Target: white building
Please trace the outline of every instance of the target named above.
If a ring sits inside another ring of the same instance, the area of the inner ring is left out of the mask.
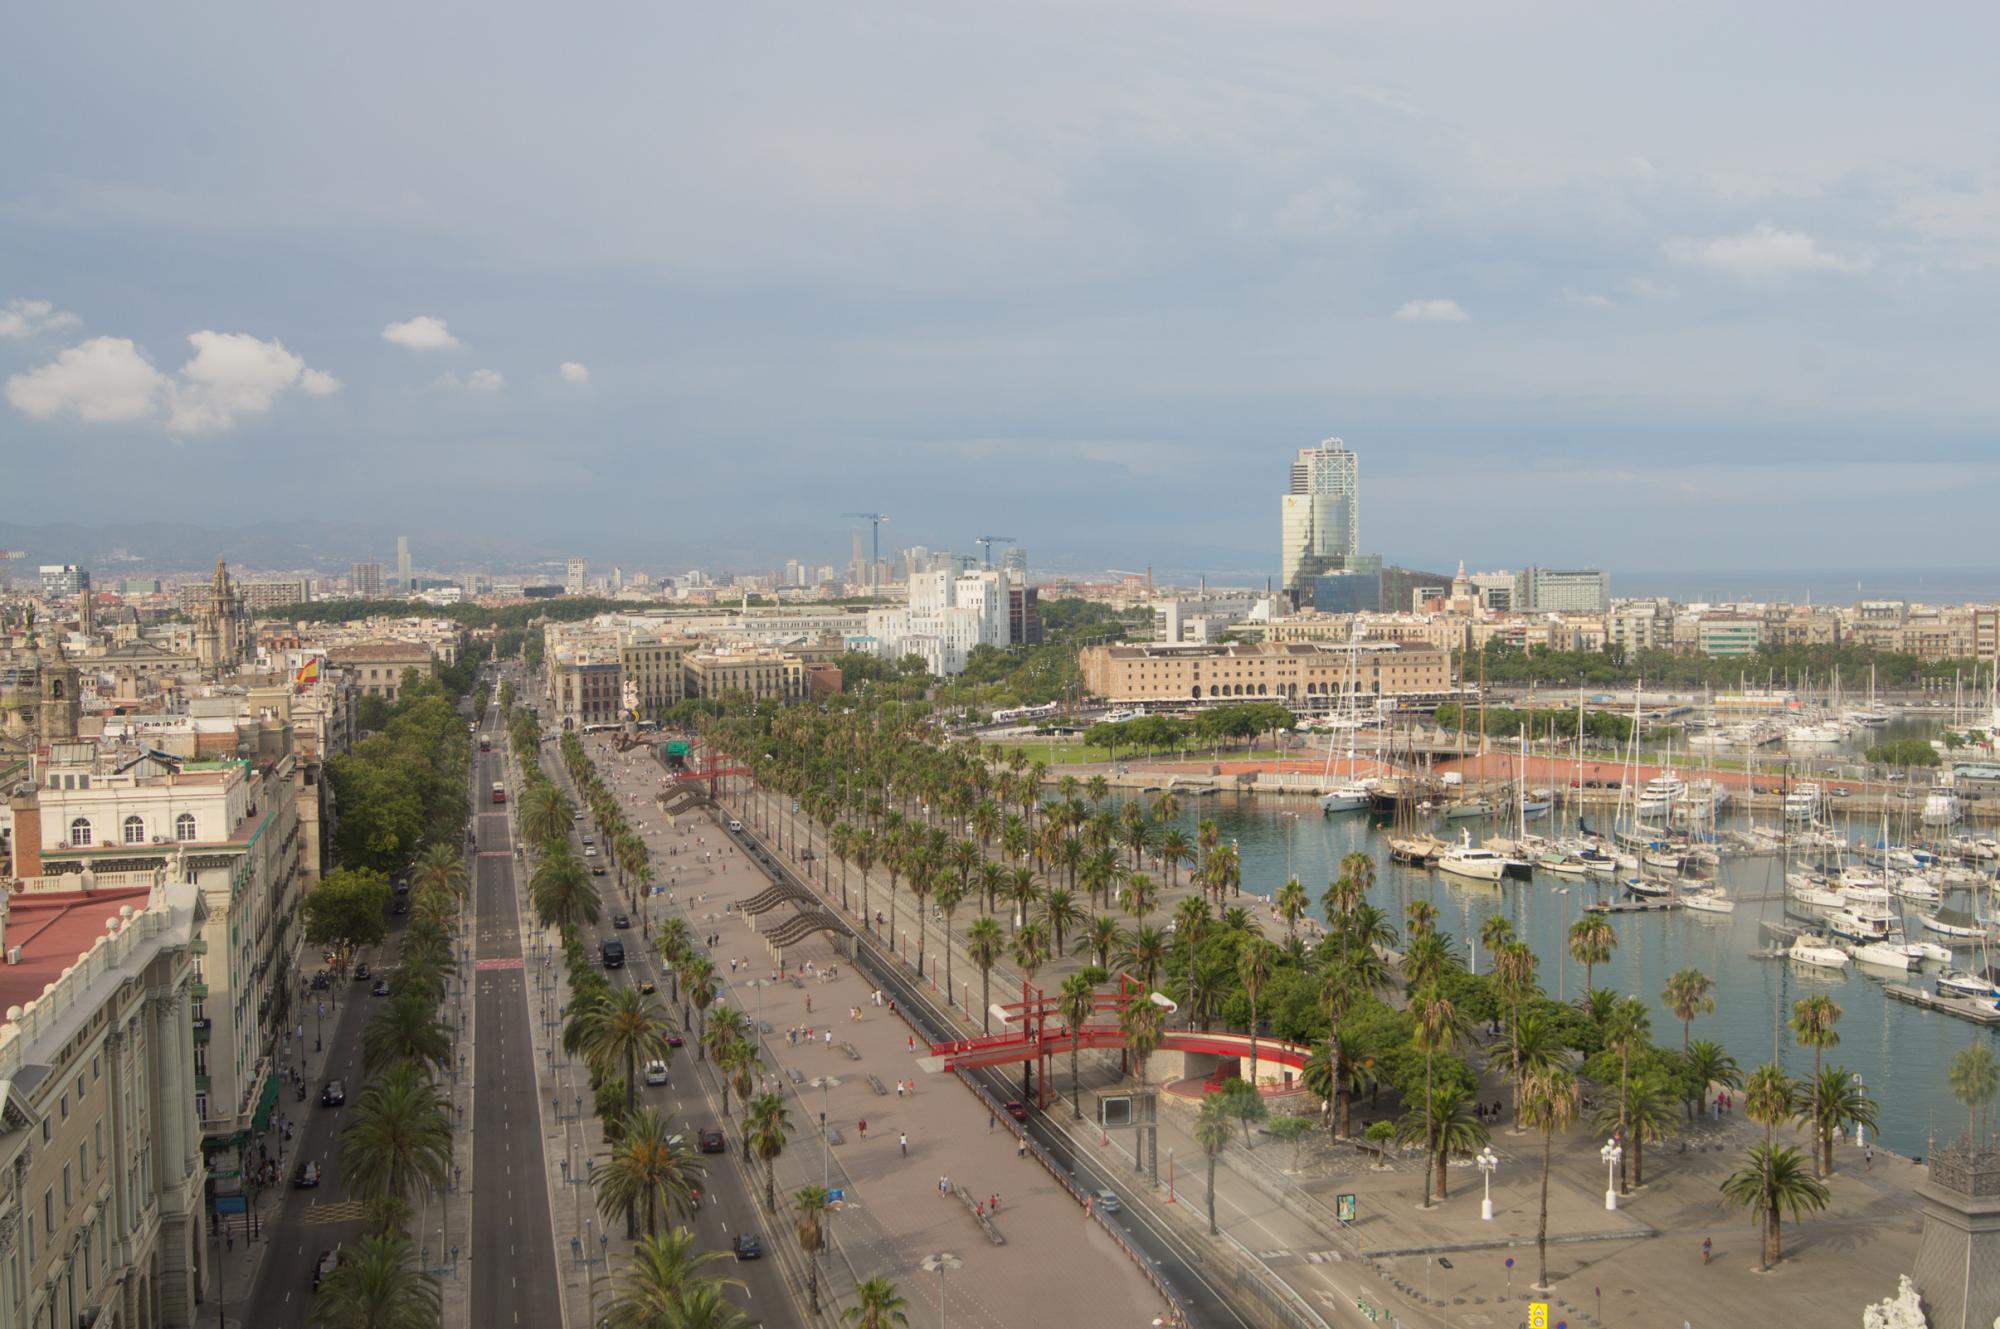
[[[1530,566],[1522,571],[1517,580],[1512,608],[1517,612],[1534,613],[1557,612],[1605,613],[1610,608],[1609,573],[1595,569],[1549,569]]]
[[[923,657],[930,672],[941,677],[961,673],[973,648],[982,644],[1003,648],[1010,644],[1008,579],[1001,572],[979,571],[955,575],[943,570],[912,575],[908,585],[909,602],[903,607],[871,611],[867,616],[867,641],[878,656],[894,661],[912,653]]]
[[[1235,592],[1196,597],[1157,600],[1153,602],[1153,642],[1158,643],[1180,643],[1211,644],[1230,627],[1248,620],[1266,621],[1271,617],[1270,600],[1257,592]]]

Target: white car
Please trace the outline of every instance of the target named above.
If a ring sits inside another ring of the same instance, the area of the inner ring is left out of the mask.
[[[668,1081],[668,1067],[666,1061],[655,1059],[646,1063],[644,1070],[645,1083],[652,1086],[665,1085]]]

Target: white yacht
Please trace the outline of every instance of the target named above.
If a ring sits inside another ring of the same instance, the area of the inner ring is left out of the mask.
[[[1373,791],[1366,785],[1360,782],[1348,782],[1321,796],[1320,803],[1323,813],[1332,814],[1369,809],[1372,805]]]
[[[1916,964],[1931,962],[1949,965],[1954,958],[1950,950],[1933,942],[1923,941],[1911,942],[1907,940],[1899,944],[1899,949]]]
[[[1847,901],[1844,894],[1833,882],[1802,873],[1793,873],[1788,876],[1788,886],[1793,899],[1802,906],[1824,910],[1845,908]]]
[[[1833,911],[1827,918],[1827,930],[1836,937],[1859,943],[1887,942],[1897,930],[1897,916],[1884,909],[1862,904]]]
[[[1855,943],[1850,949],[1851,958],[1857,963],[1880,969],[1893,970],[1906,973],[1918,963],[1897,944],[1885,941],[1881,942]]]
[[[1647,781],[1638,795],[1637,812],[1640,817],[1664,817],[1687,792],[1689,786],[1671,770],[1667,770]]]
[[[1801,933],[1793,942],[1788,951],[1789,958],[1798,963],[1816,968],[1835,970],[1843,970],[1849,965],[1849,957],[1845,952],[1830,944],[1817,933],[1807,931]]]
[[[1941,888],[1936,884],[1922,876],[1911,875],[1899,878],[1891,888],[1892,892],[1899,897],[1924,903],[1936,904],[1942,901],[1943,895]]]
[[[1963,816],[1962,808],[1950,775],[1946,774],[1939,777],[1925,799],[1921,814],[1922,823],[1929,826],[1947,826],[1956,824]]]
[[[1437,860],[1438,870],[1466,879],[1498,883],[1504,875],[1508,860],[1503,856],[1489,849],[1472,846],[1469,832],[1462,832],[1462,842],[1440,855]]]
[[[1806,782],[1794,786],[1785,794],[1784,815],[1789,822],[1809,822],[1818,819],[1821,805],[1821,788],[1817,783]]]
[[[1697,912],[1723,915],[1732,914],[1735,908],[1735,902],[1727,897],[1719,887],[1710,886],[1704,888],[1683,892],[1680,898],[1685,909]]]
[[[1788,748],[1822,748],[1836,746],[1846,738],[1845,730],[1838,722],[1828,722],[1796,725],[1786,731],[1784,742]]]

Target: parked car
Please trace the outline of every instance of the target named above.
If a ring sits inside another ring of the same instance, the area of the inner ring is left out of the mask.
[[[1009,1101],[1004,1104],[1004,1109],[1009,1116],[1019,1122],[1026,1122],[1028,1118],[1028,1109],[1021,1101]]]
[[[293,1184],[297,1188],[313,1188],[319,1186],[320,1174],[317,1162],[307,1160],[296,1171]]]
[[[699,1152],[707,1154],[719,1154],[726,1152],[726,1142],[723,1132],[717,1128],[703,1128],[698,1133],[697,1146]]]
[[[759,1236],[749,1233],[739,1233],[734,1238],[732,1244],[735,1256],[739,1261],[757,1259],[761,1259],[763,1252]]]
[[[320,1104],[327,1107],[344,1105],[345,1099],[344,1083],[338,1079],[328,1081],[323,1088],[320,1097]]]
[[[646,1063],[644,1070],[645,1083],[649,1085],[665,1085],[668,1081],[668,1066],[664,1060],[655,1059]]]
[[[1122,1206],[1116,1194],[1108,1190],[1100,1190],[1094,1193],[1095,1208],[1100,1213],[1115,1213],[1121,1211]]]

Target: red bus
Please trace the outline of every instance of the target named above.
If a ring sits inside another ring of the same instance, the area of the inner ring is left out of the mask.
[[[502,782],[494,782],[491,787],[491,802],[495,804],[503,804],[507,802],[505,786]]]

